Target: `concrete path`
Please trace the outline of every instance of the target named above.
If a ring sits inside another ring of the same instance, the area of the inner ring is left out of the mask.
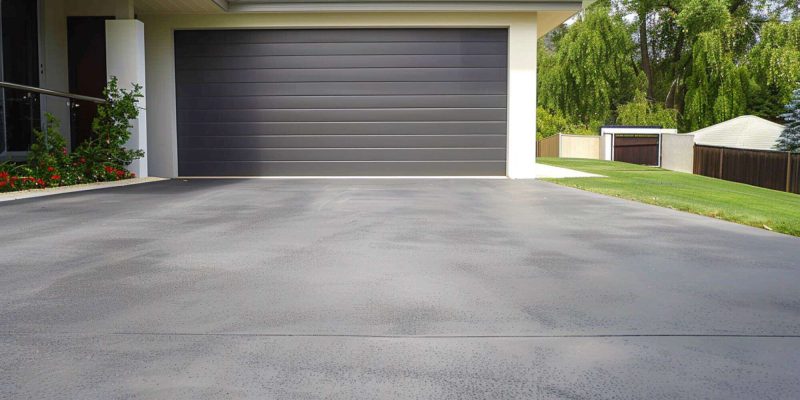
[[[0,260],[0,398],[71,399],[216,399],[220,398],[339,399],[399,398],[404,399],[787,399],[800,398],[800,271],[798,238],[534,181],[486,180],[175,180],[0,204],[2,256]]]
[[[573,178],[602,177],[605,176],[580,171],[564,168],[538,163],[536,165],[536,177],[539,179],[550,179]]]

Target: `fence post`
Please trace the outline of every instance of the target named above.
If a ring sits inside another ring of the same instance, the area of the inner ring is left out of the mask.
[[[559,133],[558,136],[557,158],[561,158],[562,156],[562,133]]]
[[[725,148],[723,146],[721,149],[720,147],[720,152],[719,171],[719,179],[723,179],[723,165]]]
[[[787,152],[787,159],[786,180],[786,192],[790,192],[791,190],[791,162],[792,156],[791,152]]]

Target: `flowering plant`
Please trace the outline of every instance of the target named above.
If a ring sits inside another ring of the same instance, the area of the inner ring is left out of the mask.
[[[126,149],[125,144],[130,137],[130,120],[136,118],[139,112],[138,99],[142,97],[139,85],[130,91],[118,88],[116,78],[112,78],[104,91],[107,103],[98,107],[98,114],[93,122],[94,137],[80,145],[73,153],[69,152],[64,138],[59,131],[59,121],[51,114],[46,114],[45,130],[41,131],[34,131],[34,141],[29,151],[27,164],[0,163],[0,192],[52,187],[94,182],[111,181],[132,178],[136,175],[123,168],[134,160],[143,156],[143,151]]]

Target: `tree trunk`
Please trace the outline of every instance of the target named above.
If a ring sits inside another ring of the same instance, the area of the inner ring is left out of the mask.
[[[685,39],[685,35],[683,31],[681,31],[678,36],[675,47],[673,50],[672,61],[672,75],[674,80],[666,99],[665,104],[666,108],[678,108],[678,104],[680,101],[679,97],[679,92],[681,68],[681,61]]]
[[[655,101],[655,88],[654,77],[649,52],[649,44],[647,28],[647,12],[639,12],[639,37],[641,57],[641,67],[647,79],[647,98],[651,101]]]

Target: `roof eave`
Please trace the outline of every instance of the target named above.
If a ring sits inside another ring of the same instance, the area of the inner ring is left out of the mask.
[[[226,4],[225,11],[233,13],[266,12],[408,12],[529,12],[552,11],[580,11],[586,2],[580,0],[570,1],[464,1],[460,2],[450,1],[439,1],[435,2],[423,1],[407,1],[385,2],[376,1],[326,2],[296,2],[246,3],[232,3],[225,0],[213,0],[219,4]]]

